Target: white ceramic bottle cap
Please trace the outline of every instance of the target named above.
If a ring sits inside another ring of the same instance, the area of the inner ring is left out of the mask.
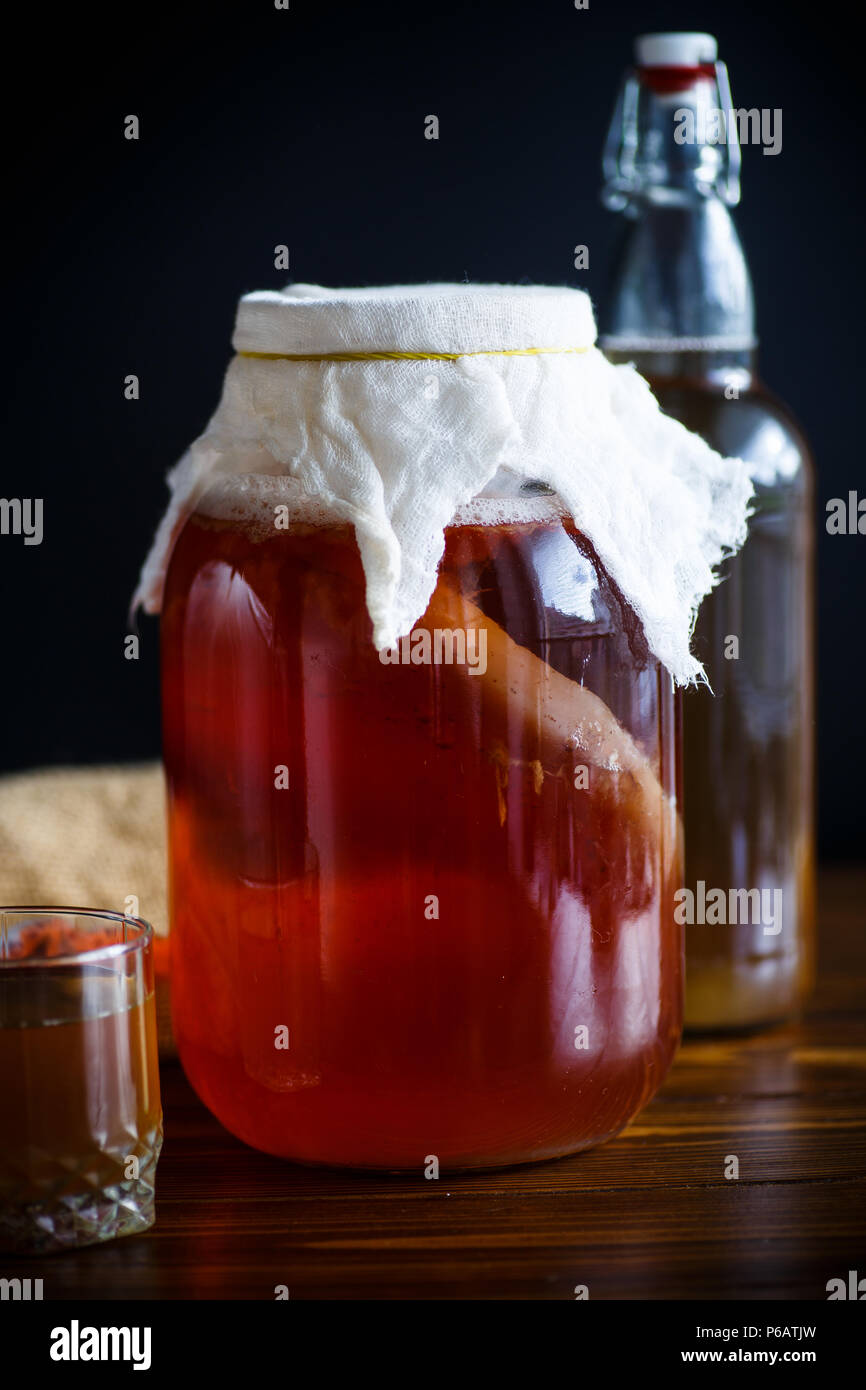
[[[692,67],[716,61],[718,46],[715,37],[707,33],[693,32],[668,32],[643,35],[636,38],[634,47],[636,64],[640,67]]]

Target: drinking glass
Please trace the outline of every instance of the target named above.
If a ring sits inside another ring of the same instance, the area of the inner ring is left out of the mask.
[[[154,1221],[154,1177],[163,1136],[158,1073],[151,928],[146,922],[111,911],[40,907],[0,907],[0,1249],[37,1254],[87,1245],[146,1230]]]

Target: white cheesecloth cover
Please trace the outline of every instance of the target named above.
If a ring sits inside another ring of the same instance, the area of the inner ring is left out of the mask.
[[[172,498],[143,569],[134,601],[157,613],[170,549],[182,522],[205,492],[237,475],[274,475],[296,480],[285,488],[300,513],[353,523],[362,559],[374,642],[379,649],[393,646],[427,610],[444,547],[444,527],[504,469],[519,483],[537,479],[552,488],[642,622],[649,648],[681,685],[703,677],[702,667],[689,650],[698,605],[715,583],[715,566],[745,541],[752,484],[742,461],[722,458],[695,434],[661,412],[650,388],[631,366],[611,365],[595,346],[596,332],[590,299],[583,291],[558,287],[458,284],[335,290],[297,283],[281,291],[259,291],[241,298],[222,398],[213,419],[168,477]],[[368,359],[373,354],[419,354]]]

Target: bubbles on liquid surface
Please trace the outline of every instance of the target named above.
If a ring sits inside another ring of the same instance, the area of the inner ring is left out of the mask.
[[[325,499],[308,494],[299,480],[292,477],[263,474],[226,475],[217,479],[197,502],[196,513],[213,519],[241,525],[258,540],[270,538],[275,532],[275,509],[279,506],[287,506],[291,524],[322,527],[341,523],[341,519]],[[495,526],[552,522],[568,515],[565,506],[555,493],[522,487],[517,479],[518,489],[510,495],[480,495],[459,507],[450,525]]]

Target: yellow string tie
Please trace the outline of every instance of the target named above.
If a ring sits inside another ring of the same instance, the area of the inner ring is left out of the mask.
[[[589,347],[557,347],[540,348],[483,350],[468,352],[408,352],[400,351],[303,354],[239,351],[236,356],[258,360],[308,362],[354,362],[377,361],[455,361],[464,357],[489,356],[529,356],[547,354],[582,354],[589,351]]]

